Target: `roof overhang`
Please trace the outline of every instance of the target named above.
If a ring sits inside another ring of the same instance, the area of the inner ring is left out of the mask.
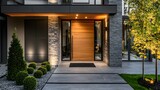
[[[9,5],[7,6],[2,6],[1,8],[1,12],[5,14],[14,13],[78,13],[82,14],[84,13],[93,14],[91,13],[98,14],[116,14],[117,12],[117,5],[99,5],[93,6],[95,5],[91,6],[93,5],[67,5],[69,6],[65,5],[52,5],[54,6],[49,5],[43,6],[45,5],[21,5],[23,6],[19,5]]]

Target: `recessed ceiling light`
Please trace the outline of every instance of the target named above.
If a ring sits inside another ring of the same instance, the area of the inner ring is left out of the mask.
[[[77,17],[80,15],[76,14],[76,18]]]
[[[85,19],[89,18],[87,17],[86,15]]]

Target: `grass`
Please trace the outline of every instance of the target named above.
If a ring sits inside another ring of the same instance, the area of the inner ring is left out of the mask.
[[[143,75],[139,74],[120,74],[120,75],[131,87],[135,90],[148,90],[148,89],[138,84],[137,79],[141,77]],[[155,75],[145,75],[145,77],[155,79]],[[160,81],[160,75],[158,76],[159,78]]]

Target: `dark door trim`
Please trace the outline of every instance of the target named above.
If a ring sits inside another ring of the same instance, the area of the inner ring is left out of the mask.
[[[63,50],[62,52],[63,48],[62,50],[63,46],[62,43],[63,45],[62,41],[63,43],[63,21],[69,21],[70,23],[70,36],[72,39],[71,35],[72,37],[71,33],[72,33],[71,27],[72,25],[72,21],[71,23],[72,19],[62,19],[61,22],[61,61],[72,61],[71,53],[70,51],[70,60],[63,60]],[[94,20],[94,32],[95,30],[95,21],[101,21],[102,22],[101,27],[101,31],[102,29],[101,34],[101,41],[102,39],[101,44],[101,52],[102,56],[101,54],[101,60],[95,60],[95,40],[94,43],[94,61],[103,61],[103,43],[104,39],[103,41],[104,37],[103,34],[104,30],[103,29],[103,25],[104,21],[100,19],[101,20],[89,19],[90,20]],[[72,45],[70,44],[71,51],[72,51]],[[86,20],[85,18],[84,20]],[[73,20],[74,20],[74,19],[73,18]],[[94,35],[95,37],[95,34]]]

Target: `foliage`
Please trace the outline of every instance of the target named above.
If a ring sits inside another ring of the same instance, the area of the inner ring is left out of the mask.
[[[143,53],[144,50],[148,49],[152,51],[152,54],[156,54],[156,51],[158,51],[157,54],[159,56],[157,56],[160,60],[160,0],[145,0],[141,1],[137,0],[126,0],[128,1],[130,6],[133,8],[129,15],[130,21],[129,20],[129,24],[131,27],[131,34],[134,38],[134,44],[133,48],[142,56],[140,57],[146,57]]]
[[[24,90],[35,90],[37,85],[37,81],[35,77],[31,76],[29,76],[25,78],[23,82],[24,84]]]
[[[47,69],[45,67],[41,66],[41,67],[37,69],[40,70],[44,73],[43,74],[44,76],[47,72]]]
[[[51,66],[52,65],[48,64],[46,66],[47,71],[50,71],[51,70]]]
[[[131,27],[131,34],[133,38],[134,36],[134,43],[133,48],[139,53],[142,58],[146,58],[145,52],[147,49],[151,51],[151,53],[155,55],[156,57],[156,62],[157,64],[157,59],[160,59],[160,0],[127,0],[129,4],[130,7],[131,5],[133,9],[132,10],[129,15],[129,20],[130,18],[129,24]],[[155,65],[156,76],[157,78],[158,74],[158,71],[157,66],[158,64]],[[143,70],[144,68],[144,61],[143,63]],[[156,82],[157,82],[158,77],[157,79],[156,77]]]
[[[28,74],[33,74],[34,70],[34,68],[32,67],[28,67],[27,70]]]
[[[148,89],[140,85],[139,85],[137,80],[142,77],[141,76],[140,74],[120,74],[120,75],[131,87],[135,90],[148,90]],[[147,79],[148,78],[156,79],[154,77],[154,75],[146,75]],[[160,75],[159,78],[160,80]]]
[[[43,62],[41,65],[47,69],[47,71],[50,71],[51,70],[51,66],[49,62]]]
[[[23,71],[26,70],[26,62],[24,61],[23,54],[23,50],[20,44],[20,42],[17,37],[15,33],[13,33],[11,44],[10,48],[9,49],[8,65],[8,69],[7,78],[9,80],[15,80],[16,76],[19,71]]]
[[[43,61],[41,65],[44,65],[51,64],[47,61],[44,62]]]
[[[16,84],[19,85],[23,85],[23,80],[26,79],[24,78],[28,76],[28,73],[25,71],[19,71],[21,72],[17,73],[16,78]]]
[[[38,65],[34,62],[31,62],[28,66],[28,67],[32,67],[32,68],[36,69],[36,65]]]
[[[40,70],[38,70],[34,73],[34,77],[37,78],[41,78],[43,74],[44,73]]]

